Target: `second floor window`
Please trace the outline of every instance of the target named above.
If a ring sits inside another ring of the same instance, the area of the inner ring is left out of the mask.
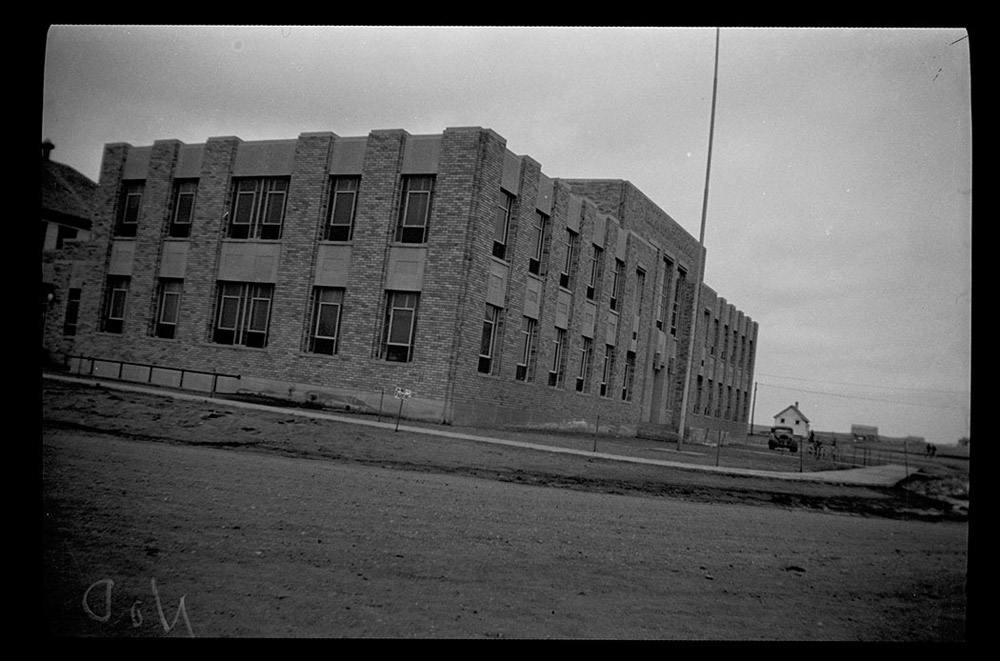
[[[494,236],[492,254],[499,259],[506,259],[510,220],[514,202],[514,196],[506,192],[501,190],[499,196],[494,226]]]
[[[545,275],[547,268],[547,264],[545,258],[548,221],[548,216],[538,211],[530,231],[531,245],[532,252],[529,258],[529,272],[536,275]]]
[[[332,180],[327,227],[323,238],[332,241],[350,241],[352,237],[360,178],[356,177],[337,177]]]
[[[601,266],[602,249],[594,244],[591,260],[591,270],[588,284],[586,294],[588,300],[594,300],[600,276]]]
[[[564,261],[559,282],[560,286],[569,289],[573,288],[573,280],[572,276],[576,260],[579,241],[579,234],[568,228],[565,238],[565,246]]]
[[[198,181],[187,180],[175,182],[174,190],[173,207],[168,235],[173,238],[186,238],[190,236]]]
[[[125,182],[124,187],[119,205],[114,234],[117,237],[136,237],[139,219],[139,215],[144,185],[144,181]]]
[[[622,276],[624,264],[621,260],[615,259],[612,282],[610,301],[610,309],[616,311],[619,309],[619,296],[622,283]]]
[[[427,239],[433,192],[434,182],[434,176],[408,176],[403,179],[403,188],[398,221],[395,234],[395,241],[405,243],[426,243]]]
[[[235,184],[227,236],[234,239],[262,239],[275,240],[280,239],[288,187],[288,180],[283,178],[250,178],[237,180]]]

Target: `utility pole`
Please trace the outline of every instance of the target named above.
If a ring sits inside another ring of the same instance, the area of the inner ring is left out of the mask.
[[[752,437],[754,428],[755,408],[757,392],[758,382],[755,381],[752,399],[751,416],[750,423],[750,427],[748,436]]]
[[[678,431],[678,450],[682,445],[686,434],[687,416],[690,394],[690,387],[696,331],[699,317],[700,296],[704,274],[705,251],[704,244],[712,150],[714,134],[714,127],[717,91],[718,73],[718,61],[720,28],[716,29],[715,56],[709,138],[703,204],[700,229],[695,286],[692,309],[685,374]]]

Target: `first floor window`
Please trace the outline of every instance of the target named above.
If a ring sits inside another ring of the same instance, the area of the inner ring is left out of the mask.
[[[179,314],[182,285],[182,280],[174,279],[161,279],[158,292],[154,331],[156,337],[171,339],[175,337]]]
[[[608,397],[608,388],[612,377],[614,365],[614,347],[611,345],[606,345],[602,363],[602,372],[601,381],[599,389],[601,397]]]
[[[523,318],[521,333],[522,335],[522,356],[516,368],[515,379],[521,381],[533,381],[536,358],[535,346],[537,339],[537,321],[528,317]]]
[[[625,368],[623,376],[621,399],[628,402],[632,401],[635,364],[635,352],[628,351],[626,357]]]
[[[415,335],[415,331],[419,294],[411,292],[399,292],[389,291],[387,297],[382,343],[382,354],[387,361],[402,362],[412,362]]]
[[[499,322],[500,308],[487,304],[485,310],[479,355],[478,370],[481,373],[490,374],[492,371],[497,333]]]
[[[315,287],[313,296],[311,331],[308,350],[311,352],[332,355],[337,353],[340,322],[342,312],[344,289],[324,287]]]
[[[63,330],[63,335],[68,336],[75,336],[76,334],[82,289],[78,288],[70,288],[68,292],[66,312]]]
[[[264,348],[267,344],[270,313],[274,286],[270,284],[242,283],[237,282],[219,282],[216,319],[213,335],[213,341],[220,344],[237,345],[256,348]]]
[[[587,381],[589,380],[593,349],[592,348],[593,343],[591,339],[584,337],[581,352],[579,370],[576,382],[576,390],[579,392],[587,392]]]
[[[125,315],[126,302],[130,278],[126,276],[109,276],[108,278],[103,309],[101,329],[103,332],[116,333],[122,333]]]
[[[556,329],[556,333],[553,344],[553,360],[549,374],[549,378],[548,385],[556,387],[561,387],[564,380],[565,359],[564,352],[566,331],[562,329]]]

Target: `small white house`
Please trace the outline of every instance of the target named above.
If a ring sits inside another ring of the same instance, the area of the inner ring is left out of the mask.
[[[790,405],[774,416],[773,426],[781,426],[791,428],[794,436],[805,438],[809,436],[810,431],[808,418],[798,409],[798,401],[794,405]]]

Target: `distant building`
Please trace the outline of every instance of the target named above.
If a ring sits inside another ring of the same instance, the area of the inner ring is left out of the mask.
[[[645,424],[668,435],[678,430],[690,338],[694,335],[687,431],[696,439],[709,433],[746,433],[758,324],[705,285],[697,317],[691,318],[700,243],[628,181],[555,179],[544,174],[538,161],[509,151],[503,138],[489,129],[462,126],[436,135],[412,135],[402,130],[377,130],[356,138],[309,132],[294,139],[245,142],[233,136],[211,138],[201,145],[160,139],[151,146],[106,144],[94,209],[93,235],[66,277],[85,276],[68,291],[83,294],[76,305],[49,316],[54,352],[61,351],[70,370],[100,376],[222,392],[261,393],[373,413],[390,407],[396,387],[412,391],[403,416],[457,425],[582,428],[600,421],[601,429],[629,435]]]
[[[855,440],[864,441],[875,441],[879,439],[879,434],[877,426],[869,426],[852,424],[851,429],[851,433]]]
[[[809,419],[798,409],[799,401],[794,404],[787,407],[775,415],[773,426],[780,426],[789,427],[793,430],[793,435],[801,437],[808,437],[809,433]]]
[[[71,348],[79,311],[83,264],[75,262],[80,252],[80,242],[86,242],[91,236],[94,198],[99,186],[71,167],[51,160],[50,156],[55,146],[46,140],[42,145],[40,176],[41,197],[40,206],[42,265],[42,278],[40,292],[42,346],[50,352],[63,352]]]
[[[42,143],[41,176],[41,242],[43,251],[60,249],[68,239],[87,240],[91,232],[93,198],[99,186],[71,167],[51,160],[50,155],[54,148],[53,143],[46,141]]]

